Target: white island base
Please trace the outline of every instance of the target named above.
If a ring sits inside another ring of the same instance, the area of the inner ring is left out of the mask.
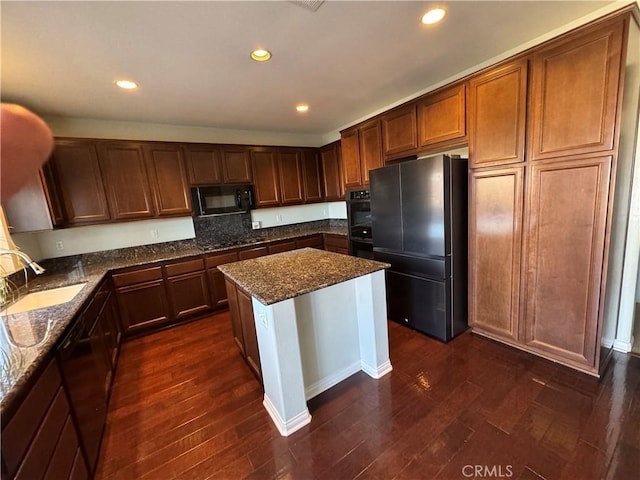
[[[286,437],[311,422],[311,416],[307,407],[307,400],[330,388],[360,370],[377,379],[392,371],[389,357],[384,270],[375,272],[266,306],[253,296],[252,300],[264,387],[264,405],[281,434]]]

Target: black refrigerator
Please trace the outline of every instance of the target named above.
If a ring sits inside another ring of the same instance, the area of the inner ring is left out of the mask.
[[[401,323],[446,342],[467,329],[467,160],[455,156],[439,155],[399,163],[370,171],[370,188],[374,259],[391,264],[386,273],[388,319]]]

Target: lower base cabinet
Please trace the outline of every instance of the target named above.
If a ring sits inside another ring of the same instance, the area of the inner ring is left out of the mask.
[[[234,339],[239,348],[241,354],[257,378],[262,384],[262,378],[258,344],[253,313],[252,299],[248,294],[241,289],[232,281],[225,277],[225,281],[229,303],[229,308]]]
[[[228,303],[227,294],[224,275],[219,271],[217,266],[238,261],[238,253],[234,251],[225,253],[215,254],[208,255],[205,260],[209,284],[209,289],[213,308],[218,309],[227,307]]]
[[[324,250],[347,255],[348,255],[349,251],[348,240],[346,236],[331,234],[324,234]]]
[[[206,271],[203,258],[198,259],[169,264],[164,266],[166,277],[166,284],[171,306],[172,319],[179,320],[191,316],[208,312],[212,309],[212,305],[210,297]]]
[[[78,435],[74,424],[68,399],[61,378],[57,363],[54,358],[35,381],[30,391],[13,414],[8,420],[3,417],[2,444],[2,478],[33,480],[31,479],[62,479],[66,478],[87,479],[88,473],[85,458],[81,450]]]

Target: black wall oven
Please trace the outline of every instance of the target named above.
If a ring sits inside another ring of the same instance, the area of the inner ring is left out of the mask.
[[[372,230],[372,222],[369,189],[348,191],[347,196],[348,238],[349,238],[349,253],[354,256],[372,259],[373,255]]]

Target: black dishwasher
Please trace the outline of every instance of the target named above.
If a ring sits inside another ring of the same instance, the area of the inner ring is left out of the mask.
[[[105,341],[100,322],[101,315],[105,307],[105,299],[98,295],[80,315],[71,331],[64,340],[58,350],[64,381],[68,389],[72,411],[79,429],[82,447],[91,472],[93,472],[98,454],[107,411],[108,387],[112,373],[109,361],[109,354],[105,345]]]

